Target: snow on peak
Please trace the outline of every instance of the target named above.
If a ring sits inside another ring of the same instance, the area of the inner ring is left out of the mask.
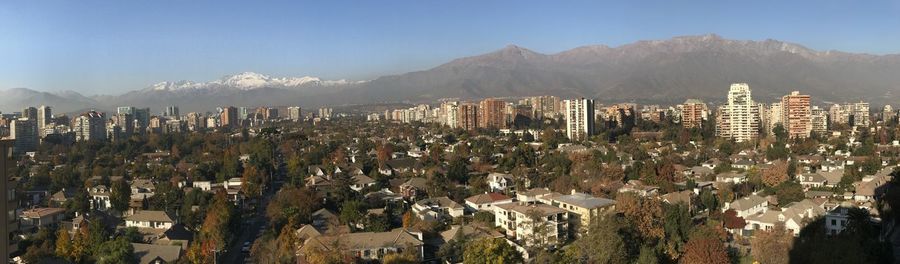
[[[236,74],[225,76],[220,79],[203,83],[197,83],[189,81],[167,82],[169,81],[157,83],[149,87],[149,89],[159,91],[171,91],[218,88],[222,87],[235,88],[243,90],[249,90],[268,87],[274,87],[291,88],[306,85],[323,85],[327,86],[348,84],[353,83],[346,80],[322,80],[317,77],[306,76],[302,77],[284,77],[278,78],[254,72],[244,72]]]

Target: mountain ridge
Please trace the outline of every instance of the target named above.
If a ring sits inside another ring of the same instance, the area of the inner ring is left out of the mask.
[[[156,109],[168,104],[180,105],[184,111],[207,111],[226,104],[247,105],[302,105],[310,107],[340,104],[362,104],[378,102],[430,102],[442,98],[474,99],[495,96],[528,96],[549,94],[565,97],[581,96],[595,98],[603,102],[628,101],[647,103],[678,103],[690,97],[710,102],[723,101],[728,85],[734,82],[749,82],[754,91],[754,99],[767,103],[795,90],[812,95],[816,102],[866,100],[875,104],[886,103],[900,99],[900,54],[877,55],[829,50],[818,51],[799,44],[771,39],[758,41],[727,39],[715,34],[694,36],[682,36],[664,40],[644,40],[612,47],[605,45],[586,45],[546,55],[514,44],[483,54],[458,58],[424,70],[382,76],[368,81],[324,80],[314,77],[274,77],[252,72],[238,73],[207,82],[181,81],[164,81],[117,96],[55,96],[65,99],[71,97],[78,103],[96,103],[99,107],[112,108],[118,105],[146,106]],[[51,101],[61,100],[49,94],[42,96]]]

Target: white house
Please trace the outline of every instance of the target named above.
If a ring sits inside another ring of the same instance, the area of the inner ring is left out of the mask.
[[[472,196],[465,199],[465,203],[468,208],[472,211],[486,211],[493,212],[493,206],[508,203],[512,203],[513,199],[505,195],[498,193],[485,193]]]
[[[108,210],[111,206],[110,197],[110,190],[104,185],[98,185],[88,188],[88,192],[91,197],[91,208],[95,210],[104,211]]]
[[[126,226],[129,227],[145,228],[158,229],[166,230],[171,228],[174,222],[164,211],[139,211],[132,215],[125,218]]]
[[[511,174],[499,173],[490,173],[487,177],[488,186],[490,187],[491,191],[496,192],[501,192],[514,189],[515,187],[515,178]]]
[[[460,217],[464,215],[464,207],[448,198],[449,197],[437,197],[435,198],[424,199],[415,203],[412,208],[414,213],[419,216],[420,219],[427,220],[441,220],[451,218]]]
[[[738,217],[744,217],[756,214],[767,211],[768,204],[768,200],[755,194],[751,194],[751,195],[738,199],[731,203],[726,203],[723,208],[723,212],[733,208],[736,212]]]

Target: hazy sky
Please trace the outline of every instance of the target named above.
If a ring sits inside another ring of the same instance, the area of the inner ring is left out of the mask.
[[[727,38],[761,40],[769,38],[794,42],[819,50],[829,49],[880,54],[900,53],[900,1],[624,1],[421,1],[158,1],[42,1],[5,1],[0,4],[0,89],[23,87],[45,91],[73,90],[86,94],[119,94],[165,80],[207,81],[238,72],[251,71],[277,76],[318,76],[323,78],[361,80],[389,74],[428,69],[454,58],[480,54],[515,44],[540,52],[552,53],[588,44],[623,45],[637,40],[665,39],[675,36],[715,33]]]

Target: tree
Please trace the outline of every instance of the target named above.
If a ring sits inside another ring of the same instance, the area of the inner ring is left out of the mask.
[[[587,233],[581,238],[575,241],[567,250],[567,254],[581,262],[592,263],[629,263],[633,252],[629,252],[629,244],[638,242],[634,241],[629,241],[632,236],[626,220],[612,215],[601,218],[599,221],[591,223]]]
[[[802,185],[796,182],[792,181],[787,181],[778,185],[775,190],[775,193],[778,199],[779,204],[785,205],[805,199],[805,194]]]
[[[317,210],[321,209],[322,205],[321,198],[313,191],[304,187],[299,188],[295,187],[284,187],[279,191],[269,203],[266,208],[266,214],[273,224],[277,226],[293,220],[298,223],[304,223],[309,222],[310,215]]]
[[[454,158],[450,163],[447,169],[447,177],[450,179],[460,183],[464,183],[468,181],[468,171],[466,163],[463,158]]]
[[[415,264],[420,263],[417,256],[411,253],[412,251],[407,251],[401,254],[395,253],[388,254],[384,256],[382,263],[385,264]]]
[[[772,230],[759,230],[755,235],[751,241],[752,253],[753,258],[761,263],[770,264],[775,264],[790,263],[790,258],[789,253],[792,247],[794,237],[790,232],[785,229],[783,225],[777,224]]]
[[[665,215],[663,227],[665,232],[664,242],[664,252],[672,259],[678,259],[683,251],[692,227],[691,216],[686,204],[680,203],[676,205],[669,205],[665,206]]]
[[[59,257],[66,259],[70,259],[73,249],[73,245],[68,231],[61,227],[57,233],[57,238],[55,248],[55,254]]]
[[[744,218],[738,217],[736,211],[733,209],[729,209],[724,212],[724,223],[725,228],[730,229],[743,229],[747,224]]]
[[[504,239],[496,238],[488,238],[474,241],[468,244],[463,254],[463,263],[468,264],[472,264],[476,263],[481,264],[497,264],[518,263],[522,263],[523,261],[521,254],[513,247],[507,243]]]
[[[263,173],[255,166],[250,165],[244,168],[241,187],[244,194],[251,198],[257,197],[261,194],[263,178],[264,178]]]
[[[108,241],[100,245],[98,252],[95,253],[95,258],[98,264],[134,263],[136,259],[133,254],[134,249],[130,241],[124,237],[119,237],[116,239]]]
[[[129,208],[129,204],[131,196],[131,189],[129,185],[123,180],[118,180],[111,183],[110,203],[113,209],[119,212],[124,212]]]
[[[344,202],[341,208],[340,215],[339,217],[344,224],[353,225],[360,222],[364,217],[364,206],[361,201],[355,200]]]
[[[685,251],[680,261],[681,263],[690,264],[726,264],[731,263],[728,253],[723,243],[715,234],[712,230],[701,230],[692,234],[690,239],[685,246]],[[711,229],[707,226],[705,227],[701,227],[701,229]]]
[[[622,213],[629,222],[633,224],[641,237],[651,239],[660,239],[664,237],[665,233],[662,222],[664,217],[661,202],[656,199],[649,199],[640,197],[632,193],[621,193],[616,198],[616,210]]]
[[[788,163],[784,161],[777,161],[771,167],[767,169],[762,171],[762,180],[764,184],[770,187],[774,187],[788,180]]]

